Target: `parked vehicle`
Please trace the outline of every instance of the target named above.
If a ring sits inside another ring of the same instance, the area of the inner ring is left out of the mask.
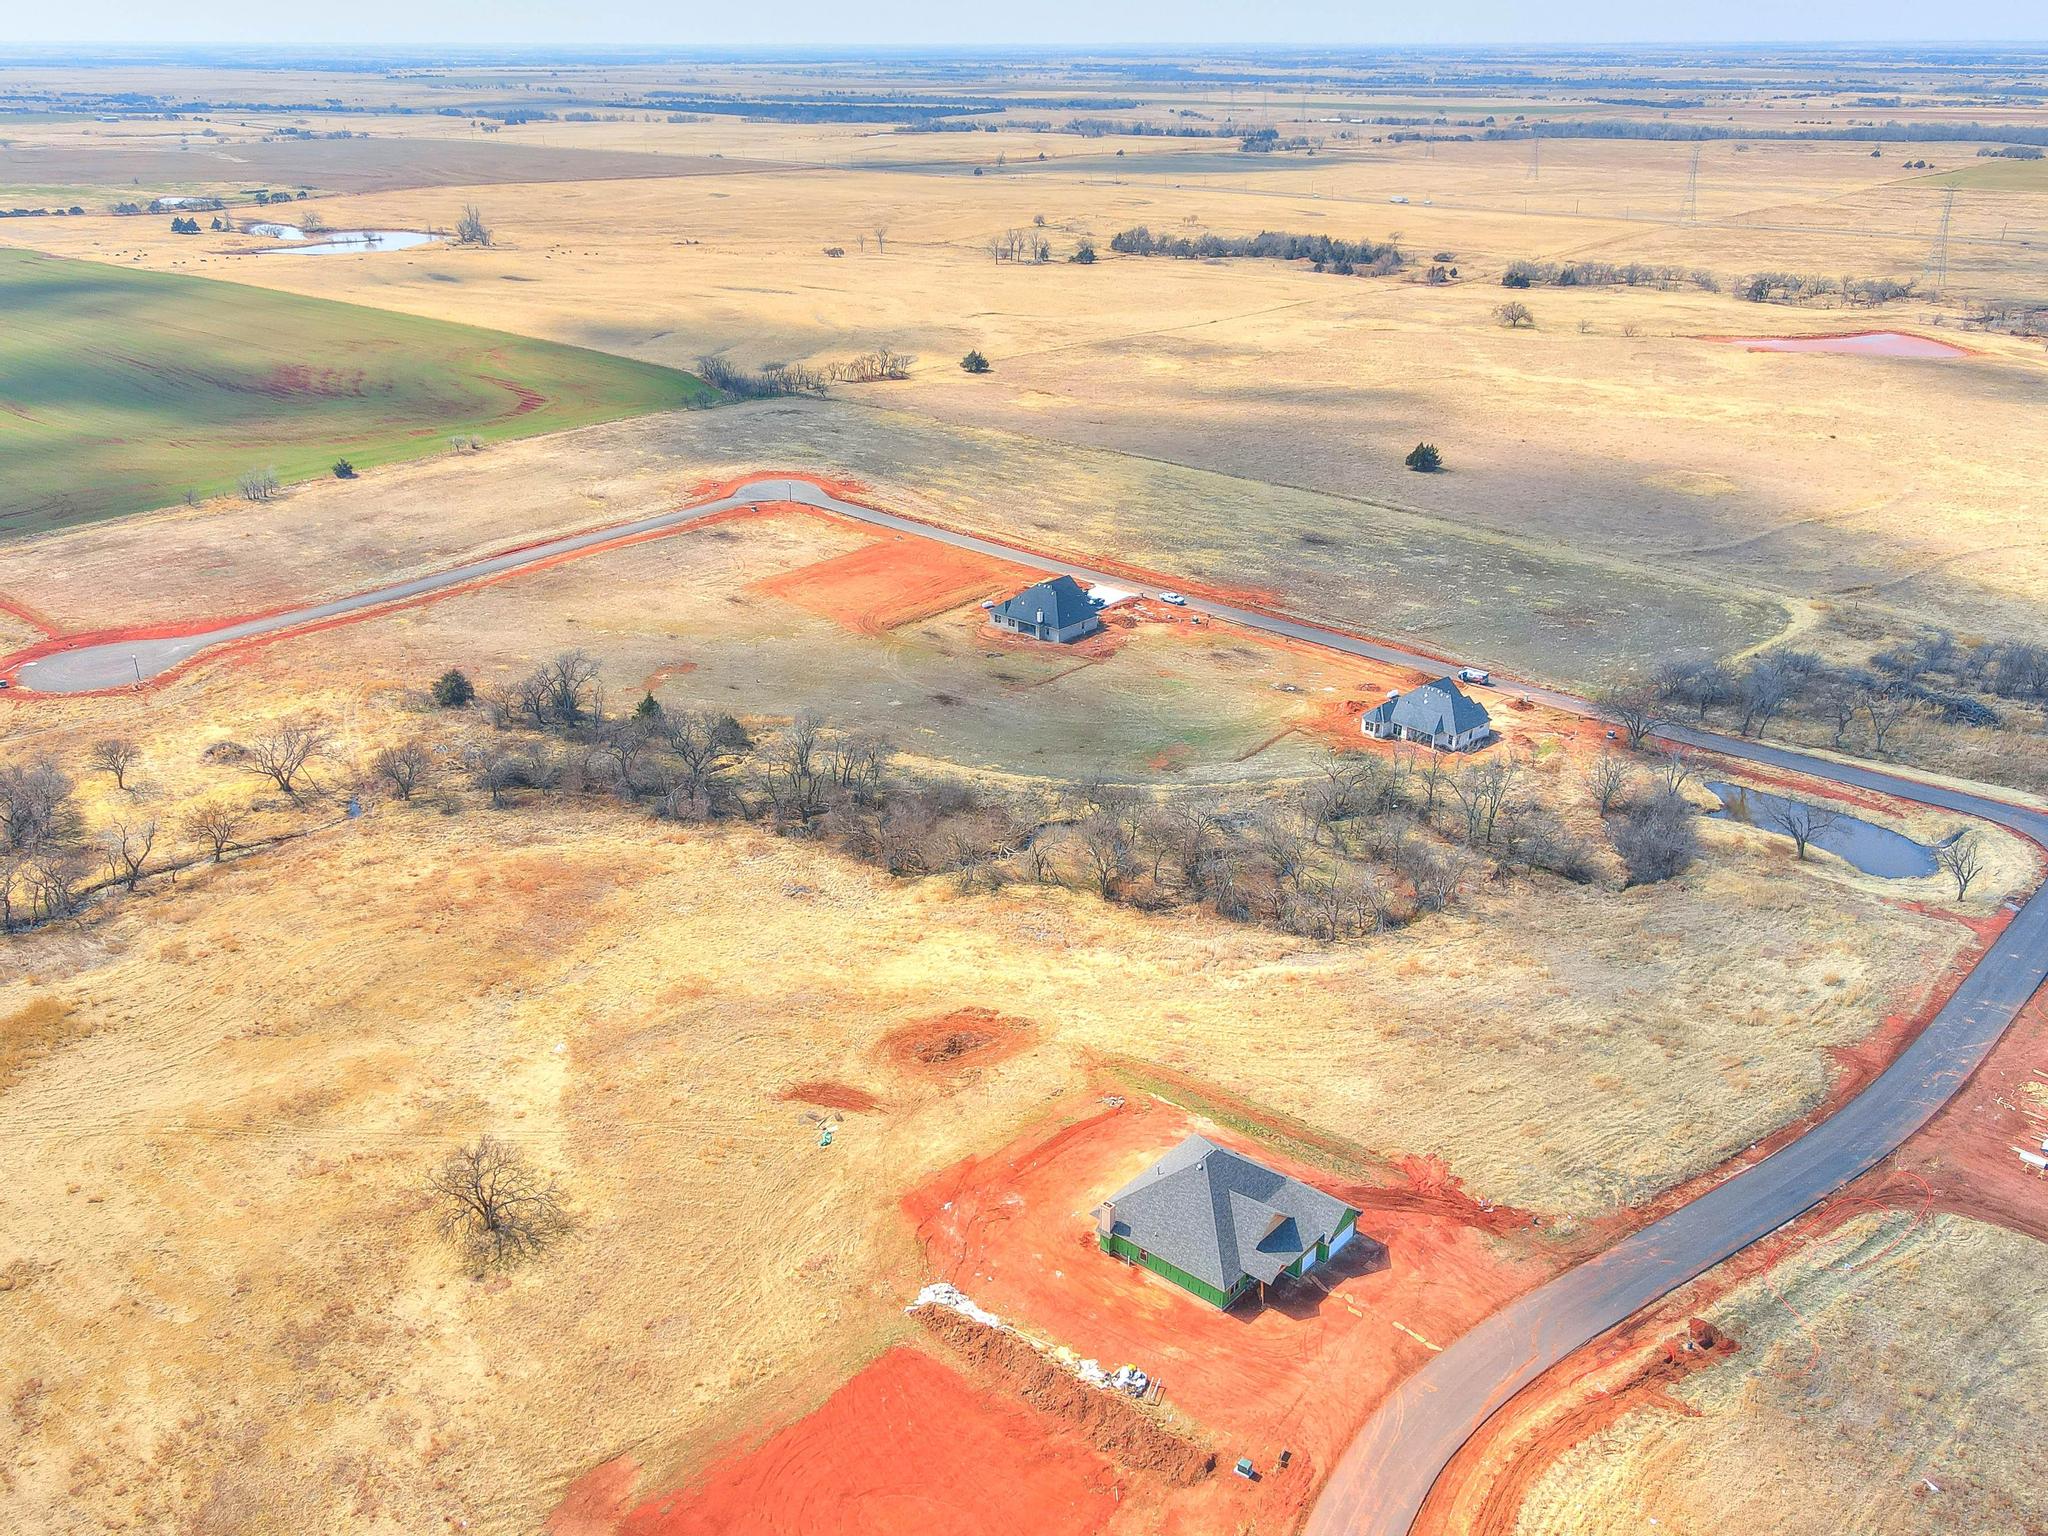
[[[1187,598],[1182,594],[1176,591],[1161,591],[1158,595],[1159,601],[1176,606],[1186,606]]]
[[[1491,685],[1490,672],[1484,669],[1469,667],[1459,669],[1457,676],[1459,681],[1481,685]]]

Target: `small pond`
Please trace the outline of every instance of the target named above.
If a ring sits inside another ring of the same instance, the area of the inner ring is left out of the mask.
[[[441,236],[413,230],[324,230],[312,235],[299,226],[274,222],[253,222],[244,226],[245,232],[291,243],[266,248],[262,254],[334,254],[409,249],[438,241]]]
[[[1812,353],[1916,359],[1939,359],[1969,356],[1966,348],[1911,333],[1887,331],[1872,331],[1843,335],[1763,337],[1718,337],[1714,339],[1754,351]]]
[[[1937,868],[1935,850],[1895,831],[1840,812],[1833,824],[1811,839],[1812,845],[1837,855],[1867,874],[1889,879],[1912,878],[1933,874]],[[1743,786],[1710,781],[1708,786],[1722,802],[1722,809],[1711,814],[1719,818],[1738,820],[1772,832],[1772,810],[1801,802]]]

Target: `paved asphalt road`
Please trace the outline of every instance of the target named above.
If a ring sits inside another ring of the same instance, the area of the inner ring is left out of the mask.
[[[1403,1536],[1449,1458],[1517,1391],[1590,1340],[1797,1215],[1887,1155],[1960,1088],[2048,973],[2048,898],[2026,905],[1927,1028],[1885,1073],[1815,1129],[1598,1256],[1524,1296],[1453,1342],[1390,1396],[1339,1461],[1310,1517],[1307,1536]],[[1040,570],[1128,588],[1130,580],[833,498],[805,480],[752,481],[725,498],[604,530],[566,537],[377,590],[192,636],[86,645],[22,664],[15,675],[22,688],[61,694],[119,687],[166,672],[213,646],[392,604],[641,534],[670,530],[727,509],[769,501],[799,502],[882,527],[938,540]],[[1991,821],[2048,844],[2048,815],[1987,797],[1759,743],[1674,727],[1664,733],[1678,742]],[[1434,671],[1441,661],[1276,615],[1191,598],[1188,607],[1244,626],[1399,665]],[[1518,684],[1501,688],[1582,714],[1590,707],[1569,695]]]

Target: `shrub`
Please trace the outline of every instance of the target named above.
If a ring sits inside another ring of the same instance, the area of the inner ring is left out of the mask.
[[[345,480],[356,478],[356,471],[352,463],[347,458],[340,458],[333,464],[333,473],[335,478]]]
[[[1097,258],[1096,248],[1091,240],[1083,239],[1079,243],[1075,252],[1069,259],[1071,263],[1082,264],[1093,264]]]
[[[1629,885],[1661,882],[1684,873],[1695,862],[1698,846],[1697,818],[1691,806],[1678,794],[1663,790],[1634,806],[1612,831],[1613,844],[1626,865]]]
[[[962,358],[960,366],[965,371],[971,374],[984,374],[991,371],[991,365],[985,356],[978,350],[971,350]]]
[[[431,692],[434,703],[441,708],[457,708],[466,707],[475,699],[474,685],[460,669],[451,668],[439,677],[432,686]]]
[[[1426,442],[1417,444],[1405,457],[1404,464],[1414,472],[1432,473],[1440,471],[1443,466],[1441,454],[1435,446]]]

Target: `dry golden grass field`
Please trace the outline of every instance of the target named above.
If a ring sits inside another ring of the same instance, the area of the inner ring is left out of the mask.
[[[1285,1367],[1343,1334],[1386,1375],[1501,1298],[1596,1250],[1746,1150],[1835,1102],[1898,1051],[2040,874],[2036,849],[1987,832],[1978,884],[1878,880],[1751,826],[1700,818],[1701,859],[1677,879],[1626,887],[1590,784],[1603,727],[1489,695],[1518,782],[1594,849],[1584,881],[1478,860],[1456,900],[1382,932],[1322,942],[1194,903],[1156,912],[1057,884],[893,874],[756,816],[686,826],[596,782],[489,793],[487,766],[539,738],[426,696],[451,666],[492,697],[565,651],[593,658],[606,712],[724,710],[764,740],[807,710],[889,744],[907,782],[1058,807],[1099,779],[1166,806],[1207,795],[1248,821],[1363,754],[1357,711],[1415,675],[1143,603],[1071,652],[1000,636],[978,605],[1030,579],[1002,562],[784,506],[742,514],[203,660],[158,686],[90,697],[0,696],[0,790],[47,761],[71,776],[79,857],[154,825],[149,870],[67,918],[0,932],[0,1522],[25,1532],[682,1532],[694,1496],[833,1428],[902,1370],[1025,1414],[993,1369],[962,1364],[902,1310],[925,1280],[1049,1235],[1048,1278],[1002,1280],[1049,1344],[1081,1348],[1085,1210],[1107,1190],[1058,1187],[1062,1167],[1140,1165],[1146,1123],[1205,1126],[1374,1193],[1392,1267],[1347,1279],[1298,1339],[1276,1311],[1243,1347]],[[2006,641],[2048,638],[2044,343],[1984,325],[1982,305],[2048,296],[2048,175],[1956,140],[1736,140],[1692,144],[1623,138],[1484,139],[1484,122],[1646,119],[1592,77],[1509,93],[1496,83],[1349,82],[1305,65],[1248,87],[1224,71],[688,64],[370,72],[0,62],[0,205],[84,210],[0,220],[0,245],[486,327],[668,366],[830,364],[885,346],[913,356],[905,377],[435,452],[253,501],[219,496],[0,544],[0,654],[89,630],[190,626],[347,595],[547,537],[649,517],[766,471],[831,477],[881,507],[1583,688],[1664,657],[1735,659],[1787,640],[1849,662],[1924,624]],[[1521,1482],[1474,1484],[1486,1532],[1789,1530],[1785,1508],[1868,1511],[1871,1532],[2024,1530],[2048,1515],[2022,1481],[2041,1356],[2037,1239],[1961,1216],[1874,1214],[1799,1229],[1762,1261],[1703,1280],[1696,1304],[1740,1351],[1664,1380],[1649,1411],[1572,1421]],[[1226,1478],[1185,1495],[1034,1407],[1014,1437],[1041,1493],[1072,1473],[1074,1532],[1289,1532],[1325,1465],[1251,1492]],[[488,1132],[562,1180],[572,1233],[528,1264],[475,1276],[440,1236],[426,1178],[452,1149]],[[1695,109],[1690,65],[1644,66],[1681,124],[2048,123],[2041,106],[1907,95],[1897,112],[1798,83],[1817,65],[1791,58]],[[449,232],[474,204],[494,239],[314,257],[115,204],[216,196],[244,223],[259,185],[299,224]],[[1398,236],[1403,272],[1349,277],[1280,261],[1120,255],[1110,238],[1140,223],[1158,234]],[[990,104],[980,132],[748,119],[704,102],[830,89]],[[1747,303],[1734,290],[1757,271],[1917,279],[1913,296],[1871,308]],[[1713,273],[1719,287],[1502,288],[1512,261],[1663,262]],[[1966,353],[1930,360],[1753,352],[1722,338],[1875,329],[1950,340]],[[298,795],[251,773],[244,748],[294,717],[326,735]],[[1158,1420],[1234,1459],[1228,1397],[1193,1368]],[[1161,130],[1227,122],[1317,141],[1266,155]],[[425,752],[426,783],[401,800],[375,764],[408,741]],[[1990,729],[1921,759],[1958,774],[2004,751]],[[973,1026],[1001,1037],[934,1064],[904,1043]],[[231,809],[241,850],[208,862],[193,816]],[[1873,802],[1858,811],[1932,843],[1954,822]],[[1372,116],[1439,118],[1460,138],[1398,143]],[[995,261],[989,242],[1011,228],[1051,243],[1045,263]],[[107,108],[112,91],[215,103],[173,116]],[[1106,1096],[1126,1100],[1129,1146],[1085,1141]],[[10,901],[43,869],[0,832]],[[32,431],[38,402],[0,376],[0,409]],[[90,764],[109,738],[134,744],[123,784]],[[1443,450],[1446,474],[1402,468],[1419,439]],[[1926,272],[1951,190],[1946,282]],[[1076,116],[1153,132],[1058,131]]]

